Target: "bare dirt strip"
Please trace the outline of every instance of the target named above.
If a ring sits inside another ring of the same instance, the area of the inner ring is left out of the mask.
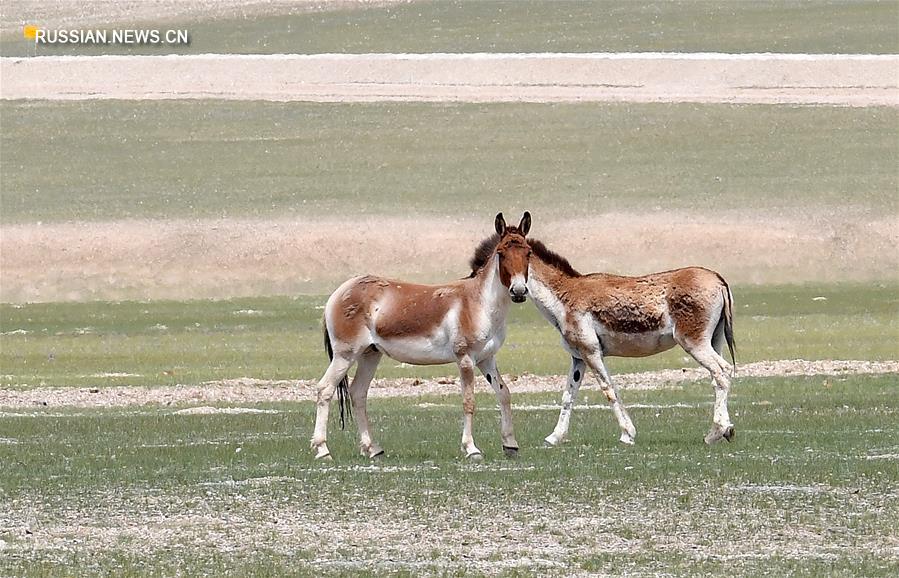
[[[122,386],[73,388],[47,387],[28,389],[0,389],[0,407],[16,409],[67,407],[118,407],[152,405],[170,406],[212,403],[244,403],[248,404],[313,400],[315,395],[316,380],[262,380],[248,377],[200,384],[151,387]],[[899,374],[899,361],[784,360],[741,364],[736,377],[814,376],[819,375],[835,377],[864,374]],[[372,382],[371,397],[415,397],[425,395],[450,395],[458,393],[459,384],[455,377],[424,380],[415,378],[377,379]],[[616,375],[612,378],[624,390],[654,389],[678,386],[687,382],[709,379],[708,372],[692,367],[667,370]],[[566,376],[539,376],[525,374],[507,376],[512,393],[560,392],[566,381]],[[483,391],[490,390],[485,381],[479,378],[477,388]],[[593,383],[587,382],[586,391],[593,389]],[[218,411],[208,407],[210,413]]]
[[[899,55],[605,53],[475,54],[166,55],[158,56],[68,56],[0,59],[3,99],[47,99],[70,100],[111,99],[216,99],[336,102],[407,101],[522,102],[559,102],[604,101],[623,102],[780,103],[861,106],[899,106]]]
[[[327,293],[350,276],[366,273],[433,283],[467,275],[467,261],[477,243],[490,232],[482,218],[396,217],[359,217],[349,225],[345,220],[330,218],[288,219],[140,220],[88,223],[13,224],[0,226],[0,302],[27,302],[136,299],[224,298],[265,294]],[[636,274],[698,263],[720,271],[733,283],[759,283],[869,281],[894,279],[899,268],[899,228],[895,219],[847,211],[808,210],[800,214],[769,214],[759,211],[704,215],[683,212],[617,213],[542,221],[534,235],[573,261],[580,270]],[[416,231],[416,243],[407,242],[410,230]]]

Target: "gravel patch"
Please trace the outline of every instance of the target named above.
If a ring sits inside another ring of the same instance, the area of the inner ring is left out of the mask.
[[[219,408],[206,406],[200,406],[183,409],[173,412],[174,415],[197,415],[220,414],[234,415],[241,414],[277,414],[281,412],[275,410],[269,410],[256,408],[234,407]]]
[[[0,389],[0,407],[22,409],[53,407],[118,407],[148,405],[203,405],[181,413],[236,413],[261,410],[246,408],[214,408],[205,406],[211,403],[263,403],[314,400],[317,382],[313,380],[264,380],[252,378],[239,378],[194,385],[152,386],[146,387],[124,386],[76,388],[56,387],[43,387],[25,390],[8,388]],[[783,376],[899,374],[899,361],[782,360],[738,365],[737,378],[761,378]],[[459,388],[456,376],[424,380],[416,378],[374,379],[369,396],[375,398],[457,394]],[[697,368],[683,368],[670,370],[613,375],[613,380],[624,390],[644,390],[678,387],[690,382],[709,380],[707,371]],[[512,393],[559,392],[568,379],[564,376],[539,376],[525,374],[506,376]],[[488,392],[489,388],[483,379],[478,378],[477,389]],[[589,381],[584,387],[588,391],[596,387]]]

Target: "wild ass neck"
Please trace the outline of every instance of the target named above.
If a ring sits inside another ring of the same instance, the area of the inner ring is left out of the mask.
[[[558,296],[558,290],[569,275],[537,258],[532,257],[529,267],[528,287],[530,296],[541,313],[556,329],[561,331],[561,324],[565,317],[565,309]]]
[[[491,325],[504,324],[511,300],[509,294],[509,290],[502,283],[499,272],[499,264],[498,259],[495,254],[491,259],[491,263],[487,266],[483,267],[476,278],[480,287],[479,295],[483,314],[490,320]]]

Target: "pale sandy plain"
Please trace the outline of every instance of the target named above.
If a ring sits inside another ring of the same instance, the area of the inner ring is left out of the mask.
[[[229,55],[0,58],[0,99],[254,99],[284,101],[587,101],[775,103],[792,106],[899,106],[899,55],[643,54],[293,55]],[[432,281],[463,276],[472,247],[490,230],[482,215],[415,218],[416,239],[409,241],[412,217],[355,218],[350,227],[344,219],[225,219],[6,224],[0,228],[0,300],[7,302],[107,299],[216,298],[274,293],[327,292],[346,277],[363,272]],[[894,214],[878,215],[862,210],[812,208],[795,212],[715,211],[707,213],[621,213],[607,207],[585,207],[584,214],[555,220],[538,218],[535,233],[586,271],[603,270],[633,274],[688,264],[701,264],[722,270],[734,283],[832,282],[895,279],[899,270],[899,224]],[[3,7],[3,31],[9,33],[30,20],[57,26],[140,20],[152,16],[221,16],[290,10],[350,9],[384,1],[284,2],[213,0],[191,3],[168,1],[86,3],[63,0],[55,2],[6,2]]]
[[[248,99],[282,101],[565,101],[769,103],[818,106],[899,106],[899,55],[535,54],[226,55],[0,58],[0,99]],[[416,219],[417,240],[409,243],[410,217],[356,218],[352,224],[324,219],[228,219],[9,224],[0,228],[0,300],[7,302],[101,299],[214,298],[271,293],[326,292],[348,276],[362,272],[435,281],[464,274],[470,251],[486,230],[481,214]],[[585,270],[605,270],[634,274],[691,263],[722,269],[733,283],[762,283],[894,279],[899,269],[899,226],[894,215],[819,209],[771,214],[714,211],[707,214],[616,213],[613,207],[585,208],[584,214],[563,220],[542,219],[534,232]],[[47,26],[69,26],[188,17],[221,17],[304,10],[350,9],[387,2],[376,0],[300,1],[235,0],[118,2],[34,1],[4,2],[2,33],[17,33],[25,22],[40,22]]]
[[[527,102],[663,102],[805,104],[864,106],[894,106],[899,104],[899,55],[678,54],[674,53],[482,54],[186,55],[146,56],[47,56],[31,58],[4,58],[0,63],[3,99],[215,99],[336,102],[405,101]]]
[[[537,101],[742,102],[793,105],[892,106],[899,103],[899,56],[660,54],[527,55],[394,55],[146,56],[0,58],[0,97],[7,99],[134,99],[204,98],[318,101],[436,100],[459,101]],[[220,297],[269,293],[325,292],[353,273],[370,272],[434,281],[463,274],[469,253],[485,229],[481,216],[415,219],[419,237],[412,244],[406,239],[410,218],[355,219],[349,236],[347,223],[319,219],[213,220],[183,221],[176,220],[4,225],[0,236],[1,300],[11,302],[94,299]],[[894,215],[878,216],[851,211],[811,209],[789,213],[619,214],[613,210],[585,207],[584,214],[561,221],[540,221],[537,234],[586,270],[605,270],[634,274],[691,263],[720,268],[736,283],[894,279],[899,265],[899,226]]]
[[[479,240],[491,232],[491,215],[456,217],[388,217],[244,220],[153,220],[3,225],[0,229],[0,300],[7,302],[72,301],[85,300],[219,298],[265,294],[327,293],[352,274],[372,273],[433,283],[467,275],[467,262]],[[637,274],[697,263],[724,272],[731,283],[766,283],[862,281],[894,280],[899,270],[899,230],[895,217],[812,210],[779,215],[742,212],[704,214],[659,212],[636,214],[612,212],[547,221],[535,214],[534,236],[544,240],[583,270]]]

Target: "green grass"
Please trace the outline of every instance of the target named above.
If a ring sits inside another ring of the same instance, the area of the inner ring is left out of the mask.
[[[318,379],[326,366],[320,323],[325,296],[234,299],[223,301],[83,303],[0,305],[0,383],[9,387],[57,386],[190,384],[246,376],[263,379]],[[821,286],[735,287],[738,362],[799,358],[888,360],[899,358],[899,292],[895,285],[825,285]],[[568,369],[568,358],[560,346],[557,334],[529,304],[511,309],[507,341],[498,358],[503,373],[564,374]],[[639,359],[609,358],[612,373],[695,366],[678,347],[661,355]],[[405,367],[385,357],[377,371],[381,377],[454,375],[455,366]],[[134,375],[103,377],[115,373]]]
[[[356,216],[367,214],[451,214],[494,213],[497,207],[514,207],[526,200],[527,208],[549,217],[577,215],[584,211],[756,209],[770,211],[808,207],[858,207],[892,215],[897,209],[896,201],[899,110],[892,108],[841,108],[746,105],[648,104],[336,104],[237,102],[85,102],[79,103],[2,101],[3,149],[2,223],[155,217],[162,218],[289,216]]]
[[[525,405],[556,404],[557,394],[515,395],[515,425],[522,451],[515,462],[501,459],[493,395],[479,395],[474,437],[487,455],[484,464],[468,464],[458,456],[459,404],[458,396],[372,400],[373,432],[389,454],[376,468],[356,454],[353,427],[341,432],[332,422],[329,445],[336,459],[332,464],[313,463],[307,446],[312,420],[311,403],[262,405],[268,414],[186,416],[164,406],[105,410],[39,408],[4,414],[0,424],[0,504],[0,538],[4,543],[0,574],[34,576],[79,573],[127,575],[323,575],[567,575],[581,571],[617,574],[834,574],[888,576],[895,574],[898,507],[899,393],[894,377],[738,379],[730,400],[738,435],[733,443],[706,447],[701,441],[712,413],[706,385],[697,383],[678,389],[624,392],[631,408],[640,435],[634,448],[619,446],[612,414],[594,405],[575,410],[570,443],[547,451],[540,444],[555,422],[556,410],[524,410]]]
[[[132,23],[134,28],[185,29],[191,33],[191,46],[129,48],[113,46],[61,48],[37,45],[22,38],[21,31],[7,34],[0,44],[0,54],[22,56],[54,54],[163,53],[483,52],[590,52],[617,51],[895,53],[899,47],[899,34],[896,27],[899,9],[894,1],[800,0],[709,1],[705,0],[496,1],[471,1],[417,2],[386,7],[306,13],[285,9],[280,13],[252,17],[192,19]]]

